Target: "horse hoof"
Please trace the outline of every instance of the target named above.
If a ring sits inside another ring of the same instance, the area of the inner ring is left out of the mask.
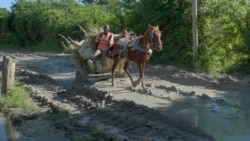
[[[116,83],[112,82],[112,86],[115,87],[116,87]]]
[[[147,88],[144,84],[142,87],[144,92],[149,93],[147,94],[152,94],[152,93],[149,88]]]
[[[141,88],[143,89],[139,89],[138,92],[142,94],[151,95],[152,95],[152,93],[149,89],[145,88]]]
[[[144,86],[143,90],[145,94],[147,94],[152,95],[152,94],[151,90],[145,87]]]
[[[145,90],[147,94],[152,95],[152,93],[150,89],[147,89]]]
[[[132,82],[132,86],[135,87],[138,85],[138,84],[134,82],[133,84]]]

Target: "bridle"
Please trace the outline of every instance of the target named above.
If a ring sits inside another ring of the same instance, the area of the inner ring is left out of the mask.
[[[157,37],[161,35],[158,35],[158,36],[155,34],[161,34],[160,31],[153,30],[152,32],[151,30],[150,37],[150,44],[153,46],[161,47],[162,45],[162,43],[159,38],[161,37]],[[154,38],[157,38],[157,42],[154,42]]]
[[[151,46],[155,49],[156,48],[160,50],[161,50],[162,46],[162,41],[161,43],[160,36],[161,32],[158,30],[152,30],[150,34],[150,38],[149,42]],[[153,39],[157,38],[156,39],[156,40]]]

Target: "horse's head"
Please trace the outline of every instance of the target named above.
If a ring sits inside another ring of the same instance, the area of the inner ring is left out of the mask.
[[[151,47],[153,50],[160,51],[162,50],[162,46],[161,35],[161,31],[159,29],[158,24],[157,26],[153,26],[149,25],[149,29],[148,32],[149,30],[149,35]]]

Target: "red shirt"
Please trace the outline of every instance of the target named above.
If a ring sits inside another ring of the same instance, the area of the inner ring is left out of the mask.
[[[103,51],[107,50],[112,46],[114,42],[114,38],[112,34],[113,33],[110,33],[106,34],[102,32],[103,33],[98,34],[96,37],[95,41],[98,42],[98,46],[97,49],[99,49]]]

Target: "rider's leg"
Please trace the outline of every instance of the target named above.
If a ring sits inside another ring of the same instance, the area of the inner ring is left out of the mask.
[[[94,54],[92,60],[93,60],[94,68],[94,72],[98,71],[96,70],[97,66],[96,68],[96,62],[98,58],[101,53],[101,50],[97,49]]]
[[[105,50],[101,51],[101,64],[103,68],[106,64],[105,60],[106,62],[106,57],[109,51],[110,50]]]

